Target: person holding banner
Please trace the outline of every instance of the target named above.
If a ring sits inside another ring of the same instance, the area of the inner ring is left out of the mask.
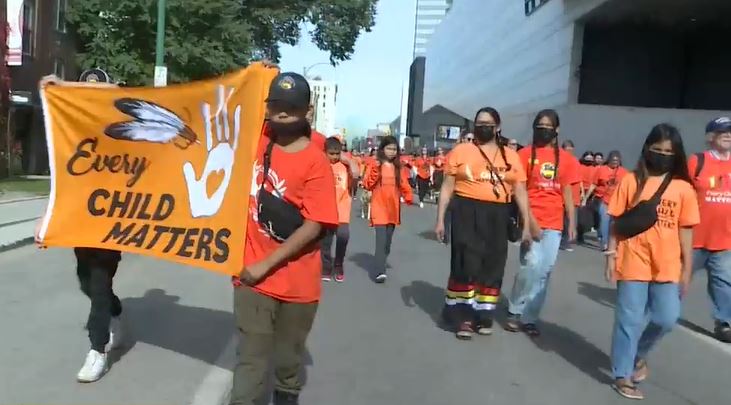
[[[234,277],[234,310],[240,340],[230,399],[230,405],[253,405],[265,396],[271,359],[274,364],[274,405],[296,405],[303,383],[300,376],[306,339],[313,324],[321,293],[320,279],[322,270],[320,240],[326,231],[338,227],[338,214],[333,173],[322,147],[311,141],[311,128],[306,117],[310,99],[310,88],[305,78],[295,73],[281,73],[272,81],[266,102],[268,121],[257,152],[249,204],[244,255],[245,266],[239,277]]]
[[[77,381],[84,383],[95,382],[101,378],[108,369],[107,353],[112,349],[120,348],[122,344],[122,324],[121,320],[122,308],[121,302],[113,290],[113,280],[121,260],[121,251],[82,247],[75,247],[74,251],[76,262],[77,275],[81,290],[90,300],[91,305],[86,326],[91,346],[84,363],[77,375]],[[41,78],[40,87],[51,85],[79,85],[73,82],[66,82],[53,75]],[[36,242],[41,248],[42,242],[39,236],[43,218],[36,223],[34,234]],[[95,87],[119,87],[115,84],[92,81],[86,86]]]

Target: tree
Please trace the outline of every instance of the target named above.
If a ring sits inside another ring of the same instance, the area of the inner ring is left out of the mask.
[[[353,52],[356,40],[362,31],[369,32],[374,24],[376,0],[167,0],[165,58],[171,82],[181,82],[214,76],[246,65],[253,59],[267,58],[279,61],[279,44],[298,44],[303,26],[309,29],[314,43],[321,49],[330,53],[330,62],[334,65],[349,58]],[[155,36],[157,13],[157,0],[71,0],[68,7],[67,16],[77,38],[79,51],[78,62],[83,69],[99,67],[108,71],[115,79],[125,81],[131,85],[151,84],[155,58]]]

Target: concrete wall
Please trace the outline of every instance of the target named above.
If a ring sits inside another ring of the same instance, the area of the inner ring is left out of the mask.
[[[608,0],[551,0],[532,15],[525,17],[524,2],[499,0],[462,0],[457,2],[431,38],[427,58],[424,103],[425,110],[439,103],[461,115],[471,117],[480,107],[491,105],[506,113],[517,113],[574,102],[576,94],[573,82],[577,53],[574,47],[576,28],[574,22]]]

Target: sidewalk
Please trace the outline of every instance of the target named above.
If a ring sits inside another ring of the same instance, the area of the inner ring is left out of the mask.
[[[25,193],[8,192],[0,195],[0,251],[6,250],[32,242],[34,229],[36,221],[43,213],[47,203],[47,197],[24,194]]]

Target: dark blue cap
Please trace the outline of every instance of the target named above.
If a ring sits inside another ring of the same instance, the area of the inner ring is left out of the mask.
[[[731,131],[731,118],[727,117],[720,117],[708,123],[706,129],[706,133],[719,132],[726,132]]]

